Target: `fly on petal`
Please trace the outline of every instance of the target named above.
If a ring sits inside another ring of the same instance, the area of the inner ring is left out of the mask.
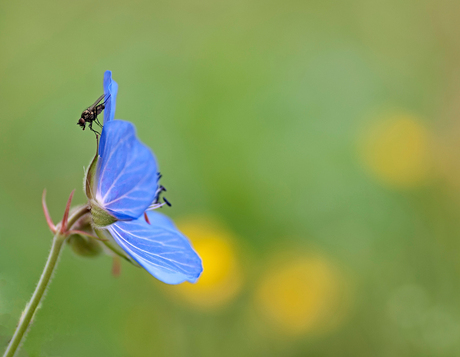
[[[108,70],[104,73],[104,78],[103,82],[105,98],[104,122],[104,125],[110,121],[114,120],[115,111],[116,107],[116,100],[118,89],[118,84],[112,78],[112,72]]]
[[[154,212],[145,213],[147,209],[157,208],[163,205],[158,203],[159,195],[163,190],[158,188],[159,177],[155,158],[150,149],[137,139],[134,126],[128,122],[114,119],[115,105],[118,88],[117,83],[111,79],[111,71],[106,71],[104,77],[104,90],[107,102],[104,114],[104,124],[97,157],[95,175],[85,179],[91,188],[86,190],[91,204],[91,213],[96,232],[110,239],[103,243],[115,253],[143,267],[154,276],[165,283],[176,284],[186,281],[195,282],[202,272],[202,262],[185,236],[180,233],[169,218]],[[94,175],[94,170],[90,169],[87,174]]]
[[[148,212],[148,216],[151,224],[148,224],[143,217],[133,221],[119,221],[107,227],[112,236],[115,240],[128,254],[151,274],[161,281],[170,284],[178,284],[185,281],[194,282],[198,279],[202,271],[202,265],[201,260],[186,237],[178,231],[171,220],[162,214],[155,212]]]
[[[158,177],[156,161],[150,149],[143,144],[137,139],[134,126],[129,122],[118,120],[113,120],[105,123],[102,133],[99,149],[99,159],[97,165],[97,181],[96,200],[101,207],[118,219],[123,220],[139,218],[151,204],[156,194]]]

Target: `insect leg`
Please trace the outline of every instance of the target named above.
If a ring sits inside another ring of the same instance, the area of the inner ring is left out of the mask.
[[[92,120],[89,124],[89,126],[90,130],[94,132],[96,134],[100,135],[100,133],[92,128]]]

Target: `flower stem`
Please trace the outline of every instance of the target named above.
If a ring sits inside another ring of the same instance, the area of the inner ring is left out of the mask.
[[[44,270],[36,288],[31,299],[27,304],[22,316],[20,319],[13,337],[10,342],[6,351],[3,357],[13,357],[21,342],[33,316],[38,306],[49,283],[60,254],[62,246],[66,238],[59,233],[54,236],[50,253]]]
[[[38,307],[49,284],[51,278],[55,269],[64,243],[67,237],[66,234],[62,234],[59,229],[53,239],[51,250],[43,272],[31,299],[27,304],[25,309],[20,319],[15,332],[5,352],[3,357],[13,357],[21,343],[33,317]],[[78,219],[89,211],[87,207],[82,207],[69,218],[68,227],[71,227]]]

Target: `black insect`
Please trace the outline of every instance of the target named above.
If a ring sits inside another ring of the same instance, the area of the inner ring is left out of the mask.
[[[82,130],[85,130],[87,123],[91,131],[95,132],[97,134],[101,134],[92,128],[93,121],[102,128],[102,126],[97,117],[105,108],[105,104],[109,98],[108,96],[102,104],[101,102],[105,96],[104,94],[97,99],[95,103],[82,112],[81,117],[76,124],[82,127]]]

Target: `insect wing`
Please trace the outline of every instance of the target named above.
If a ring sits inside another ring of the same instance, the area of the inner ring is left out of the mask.
[[[89,110],[91,112],[93,112],[94,108],[104,99],[105,95],[104,93],[103,95],[98,98],[94,104],[93,104],[89,107],[86,109]]]

